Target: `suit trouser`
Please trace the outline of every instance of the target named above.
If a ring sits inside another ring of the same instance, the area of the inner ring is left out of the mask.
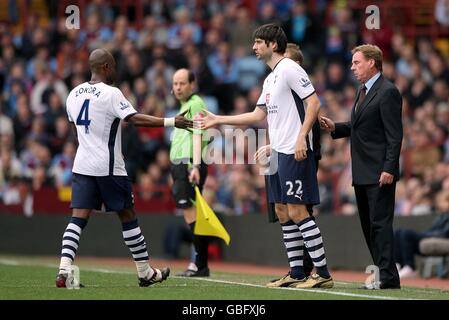
[[[379,184],[369,185],[354,185],[355,192],[360,219],[363,233],[373,260],[374,264],[379,267],[380,273],[380,281],[394,285],[399,283],[399,277],[395,263],[394,246],[393,223],[395,200],[395,191],[396,183],[379,187]]]

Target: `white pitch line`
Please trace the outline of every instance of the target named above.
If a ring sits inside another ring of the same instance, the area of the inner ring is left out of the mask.
[[[20,264],[19,262],[14,260],[8,259],[1,259],[0,262],[0,264],[11,266],[19,266]]]
[[[335,291],[322,290],[314,289],[304,289],[284,287],[280,287],[278,288],[271,288],[269,289],[282,290],[288,290],[309,292],[341,296],[345,296],[359,298],[377,299],[386,300],[418,300],[420,299],[406,298],[392,297],[375,295],[371,295],[350,293]],[[212,279],[196,277],[194,278],[173,276],[172,278],[183,279],[187,279],[219,283],[252,287],[261,288],[267,289],[266,286],[254,284],[237,282],[224,280]],[[109,269],[101,268],[94,268],[84,267],[83,270],[102,273],[134,274],[133,272],[119,271]],[[9,259],[0,259],[0,264],[9,265],[27,265],[15,260]],[[49,267],[54,267],[54,265],[47,264],[42,266]]]
[[[348,293],[336,291],[321,290],[313,289],[304,289],[284,287],[280,287],[278,288],[271,288],[269,289],[284,290],[302,291],[306,292],[321,293],[333,295],[366,298],[376,299],[389,300],[416,300],[418,299],[404,298],[393,297],[373,295],[358,294]],[[194,278],[189,279],[204,281],[236,285],[246,286],[250,287],[267,288],[266,286],[253,284],[236,282],[223,280],[213,279],[201,278],[198,277]],[[173,277],[176,278],[187,278],[185,277]]]

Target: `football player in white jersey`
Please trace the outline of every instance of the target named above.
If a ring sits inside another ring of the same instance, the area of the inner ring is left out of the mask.
[[[312,127],[312,133],[313,151],[316,171],[317,173],[319,161],[321,157],[320,130],[320,126],[317,120]],[[301,66],[303,62],[304,57],[298,45],[294,43],[287,43],[286,51],[283,56],[291,59]],[[271,153],[271,149],[270,145],[266,145],[259,148],[254,157],[257,162],[267,161]],[[310,276],[313,270],[313,263],[307,251],[304,251],[303,257],[303,265],[305,276]],[[278,221],[275,209],[275,203],[270,203],[267,199],[268,215],[269,222],[274,222]],[[301,258],[298,256],[293,252],[294,250],[286,249],[290,251],[289,264],[293,267],[298,262],[295,262]],[[310,216],[313,217],[313,206],[309,204],[307,208]],[[284,207],[287,205],[279,204],[277,208]],[[268,182],[267,180],[268,176],[266,176],[266,187],[268,187]],[[283,211],[288,210],[285,207]],[[269,193],[267,190],[267,198]],[[276,278],[273,282],[278,280]]]
[[[307,210],[307,205],[319,204],[319,194],[314,161],[311,129],[317,118],[320,106],[319,100],[312,84],[303,68],[292,60],[283,56],[287,45],[287,38],[282,28],[274,24],[267,24],[255,29],[253,49],[257,58],[265,62],[272,71],[264,81],[262,93],[253,112],[230,116],[219,116],[207,111],[208,116],[196,122],[200,128],[208,128],[217,124],[227,124],[236,125],[251,124],[267,118],[270,142],[272,153],[271,158],[277,157],[278,169],[274,174],[268,176],[268,198],[270,203],[275,203],[275,210],[282,227],[284,243],[291,269],[288,274],[276,281],[268,282],[267,287],[326,288],[333,288],[333,281],[327,268],[324,246],[319,228]],[[304,271],[303,262],[303,250],[307,250],[314,264],[317,273],[306,278]]]
[[[121,149],[121,135],[120,124],[122,120],[131,122],[138,126],[152,127],[173,126],[180,128],[192,127],[192,121],[187,119],[182,114],[174,118],[160,118],[147,115],[139,114],[127,100],[119,89],[111,86],[115,79],[116,71],[116,64],[114,58],[108,51],[101,49],[96,49],[89,55],[89,62],[92,75],[91,80],[76,87],[69,94],[66,105],[68,117],[79,143],[73,167],[72,192],[72,216],[63,236],[60,266],[56,281],[56,287],[67,287],[71,285],[71,267],[76,255],[81,234],[93,210],[100,210],[103,204],[107,211],[116,211],[122,223],[123,236],[125,243],[129,248],[136,264],[139,286],[145,287],[155,283],[161,282],[167,278],[170,272],[169,268],[158,269],[151,267],[144,237],[141,232],[133,207],[134,203],[130,180],[127,175]]]

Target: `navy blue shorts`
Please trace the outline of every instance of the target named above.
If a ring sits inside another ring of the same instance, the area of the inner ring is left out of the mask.
[[[268,192],[268,201],[271,203],[316,205],[320,203],[319,192],[316,173],[314,156],[312,151],[307,151],[307,158],[301,161],[296,161],[293,154],[276,153],[278,157],[278,170],[273,174],[267,176]]]
[[[95,176],[90,176],[74,173],[73,172],[72,185],[72,197],[71,208],[92,209],[101,210],[103,204],[104,204],[106,211],[115,211],[117,212],[128,208],[132,208],[134,204],[131,182],[129,176],[103,176],[99,177]]]

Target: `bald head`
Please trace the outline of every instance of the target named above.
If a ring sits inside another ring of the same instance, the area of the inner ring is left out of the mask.
[[[194,82],[195,80],[194,74],[189,70],[185,68],[180,68],[182,69],[179,69],[175,72],[173,77],[174,79],[176,78],[178,79],[183,78],[190,83]]]
[[[116,68],[115,60],[111,53],[104,49],[96,49],[92,51],[89,57],[89,63],[91,72],[93,77],[98,77],[101,79],[97,79],[111,85],[114,80],[115,76],[115,66]]]
[[[194,88],[194,84],[195,78],[193,73],[187,69],[183,68],[176,71],[173,76],[173,92],[176,98],[181,101],[185,101],[193,94]]]
[[[89,57],[89,62],[90,68],[93,72],[98,70],[98,68],[107,63],[108,64],[113,65],[115,61],[114,60],[113,56],[107,51],[103,49],[94,49],[96,50],[92,51]]]

